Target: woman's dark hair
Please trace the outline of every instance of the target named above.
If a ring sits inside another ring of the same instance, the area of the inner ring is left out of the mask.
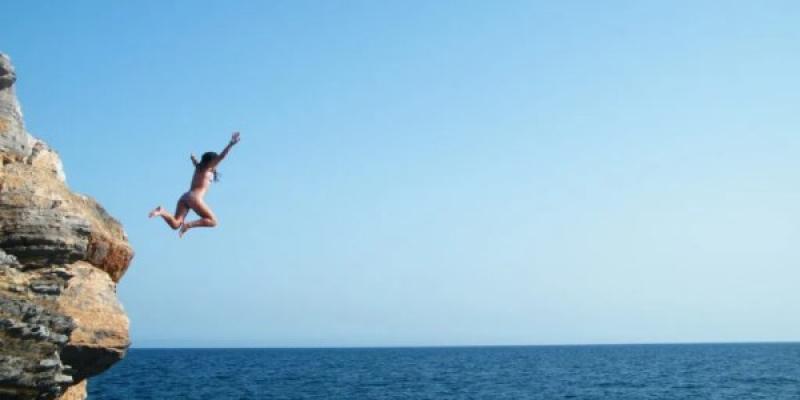
[[[210,163],[218,157],[218,154],[215,152],[205,152],[202,156],[200,161],[197,166],[197,168],[206,168],[208,165]],[[214,177],[214,181],[219,181],[219,174],[215,171],[213,171]]]

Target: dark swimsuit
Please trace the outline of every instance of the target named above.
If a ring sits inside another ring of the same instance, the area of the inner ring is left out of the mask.
[[[195,200],[195,196],[196,196],[192,191],[184,193],[180,198],[179,201],[184,204],[187,208],[191,208],[191,204],[190,200]]]

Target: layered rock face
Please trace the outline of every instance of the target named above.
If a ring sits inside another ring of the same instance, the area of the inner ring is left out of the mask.
[[[116,284],[125,272],[134,255],[122,226],[91,198],[69,191],[59,157],[53,150],[25,130],[22,113],[14,89],[16,75],[8,57],[0,53],[0,399],[85,399],[86,379],[104,371],[124,356],[129,344],[128,319],[116,296]]]

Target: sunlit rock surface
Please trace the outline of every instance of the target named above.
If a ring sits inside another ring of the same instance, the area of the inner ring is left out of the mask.
[[[116,295],[116,284],[124,274],[132,259],[133,252],[122,226],[91,198],[68,190],[61,161],[56,152],[25,130],[22,112],[14,91],[17,75],[8,57],[0,53],[0,399],[82,399],[86,397],[86,378],[99,374],[123,357],[129,345],[128,319]]]

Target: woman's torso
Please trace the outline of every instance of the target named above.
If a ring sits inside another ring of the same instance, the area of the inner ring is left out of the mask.
[[[213,173],[212,169],[203,169],[197,168],[192,178],[190,192],[194,193],[201,196],[205,194],[210,186],[211,182],[213,179]]]

